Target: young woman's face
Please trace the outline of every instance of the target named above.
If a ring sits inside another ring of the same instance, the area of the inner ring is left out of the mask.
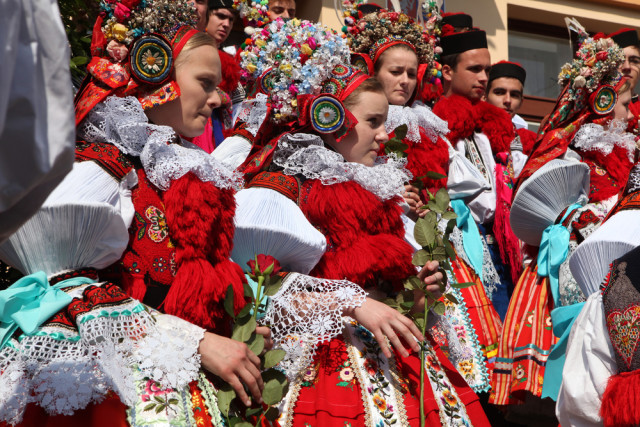
[[[378,61],[382,62],[379,70],[376,74],[376,78],[379,80],[383,87],[389,103],[393,105],[405,105],[412,96],[416,88],[417,84],[418,60],[416,54],[408,49],[400,47],[392,47],[383,52]]]
[[[358,95],[357,103],[350,108],[350,112],[354,115],[358,122],[354,128],[339,143],[333,139],[327,143],[346,159],[346,161],[362,164],[366,166],[373,166],[381,144],[385,143],[389,139],[385,129],[385,123],[388,111],[388,101],[384,94],[373,92],[363,92]]]
[[[620,120],[626,123],[633,118],[633,113],[629,110],[629,105],[631,101],[631,90],[627,90],[619,94],[618,99],[613,111],[613,120]]]
[[[147,110],[147,115],[153,123],[172,127],[178,134],[190,138],[198,136],[204,132],[205,126],[214,109],[221,105],[221,101],[216,89],[221,79],[221,68],[220,61],[217,51],[213,46],[205,45],[190,50],[181,54],[187,56],[178,58],[175,72],[177,84],[180,88],[181,94],[178,99]]]

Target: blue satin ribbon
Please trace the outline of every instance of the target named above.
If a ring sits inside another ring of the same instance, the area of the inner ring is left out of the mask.
[[[264,287],[263,289],[258,309],[258,315],[256,316],[259,321],[264,318],[267,310],[270,303],[271,299],[270,297],[264,294]],[[254,299],[257,298],[258,284],[257,282],[250,278],[248,274],[244,274],[253,292]],[[250,311],[250,314],[253,314],[253,307]]]
[[[72,301],[71,297],[60,288],[96,282],[94,280],[84,277],[76,277],[62,281],[53,286],[49,285],[46,274],[41,271],[22,278],[5,290],[0,291],[0,348],[4,347],[15,332],[19,327],[26,335],[33,335],[41,325]]]
[[[565,361],[568,338],[574,322],[585,304],[585,302],[583,302],[567,306],[557,307],[551,311],[551,316],[554,335],[559,338],[558,342],[553,346],[546,363],[541,398],[549,397],[556,402],[562,382],[562,374]]]
[[[451,206],[457,216],[456,223],[458,227],[462,232],[463,238],[463,247],[472,267],[482,282],[483,260],[483,246],[479,230],[476,223],[471,214],[470,210],[462,199],[452,199]]]
[[[565,261],[568,254],[570,234],[566,227],[561,224],[573,211],[583,206],[577,203],[570,206],[558,224],[551,225],[544,230],[542,237],[537,260],[538,265],[537,274],[542,277],[549,277],[549,281],[555,307],[559,307],[559,269],[562,263]]]

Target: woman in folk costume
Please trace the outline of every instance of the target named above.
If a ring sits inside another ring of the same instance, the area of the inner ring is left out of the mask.
[[[453,196],[459,190],[462,178],[474,174],[474,167],[454,150],[449,143],[446,136],[449,131],[446,122],[435,115],[428,106],[414,99],[422,94],[421,83],[438,70],[433,57],[433,40],[406,15],[383,10],[365,15],[347,28],[352,49],[356,52],[351,59],[356,63],[370,62],[370,72],[381,81],[390,104],[386,128],[390,132],[403,124],[408,126],[408,132],[402,143],[407,145],[406,153],[408,162],[407,167],[415,177],[419,177],[421,186],[433,193],[446,185]],[[452,291],[463,304],[447,304],[447,324],[454,328],[439,328],[433,331],[435,339],[448,347],[451,360],[476,392],[488,391],[490,365],[487,364],[487,350],[496,344],[500,329],[500,320],[485,292],[479,279],[472,273],[467,260],[459,258],[454,261],[454,279],[461,283],[475,280],[478,286]],[[427,212],[418,208],[429,199],[421,199],[415,194],[420,193],[414,186],[407,186],[406,201],[418,212]],[[431,179],[427,177],[428,171],[450,176],[443,179]],[[431,27],[435,27],[438,16],[437,9],[432,11]],[[456,249],[463,254],[460,237]],[[460,231],[456,230],[453,236],[460,236]],[[481,183],[474,191],[482,190]],[[412,223],[408,223],[408,229],[412,229]],[[348,15],[345,23],[351,22]]]
[[[286,51],[279,58],[279,66],[271,68],[270,82],[260,84],[270,88],[271,120],[286,121],[290,131],[259,144],[262,148],[241,166],[247,181],[246,188],[238,193],[237,228],[232,258],[241,264],[258,252],[276,256],[286,269],[328,279],[347,279],[358,287],[339,290],[361,299],[359,303],[331,318],[324,313],[306,321],[313,336],[330,328],[337,333],[318,346],[300,372],[287,372],[292,379],[280,421],[282,425],[419,425],[418,385],[421,368],[415,339],[423,339],[408,319],[373,298],[401,289],[404,278],[416,272],[411,264],[412,248],[404,239],[400,193],[410,177],[396,158],[377,159],[378,149],[388,138],[384,128],[388,104],[382,88],[376,80],[346,65],[338,64],[329,69],[331,50],[339,46],[342,61],[348,61],[348,50],[339,36],[324,33],[321,37],[314,24],[292,20],[285,23],[277,21],[255,36],[245,58],[257,77],[263,75],[270,64],[265,61],[282,46],[281,39],[289,40]],[[482,425],[487,423],[476,396],[438,349],[426,341],[427,361],[424,405],[427,425]],[[427,277],[436,265],[428,265],[420,274],[426,283],[434,283],[441,273]],[[287,319],[275,317],[272,325],[275,332],[287,325]],[[287,343],[287,351],[308,354],[309,350]],[[298,56],[294,48],[309,56],[301,66],[294,63]],[[317,250],[280,250],[294,245],[306,248],[314,245]],[[385,334],[394,346],[393,353],[386,341]],[[304,287],[288,291],[298,295]],[[296,313],[295,303],[286,313]],[[307,75],[313,76],[311,83],[303,77]]]
[[[528,265],[516,287],[508,311],[492,383],[494,389],[493,402],[501,405],[525,402],[528,396],[556,398],[568,328],[585,297],[570,272],[566,257],[598,226],[615,203],[626,182],[632,163],[633,137],[624,132],[627,118],[623,113],[622,121],[613,120],[616,103],[628,103],[628,84],[620,80],[618,67],[624,58],[620,49],[609,38],[589,38],[581,31],[581,46],[573,62],[564,66],[559,77],[559,83],[565,85],[555,108],[546,124],[520,177],[512,210],[511,225],[526,244],[541,247],[537,260]],[[559,168],[557,173],[552,170],[558,162],[565,162],[579,160],[583,171],[563,173],[574,167],[570,163]],[[563,251],[551,265],[546,259],[559,249]],[[584,189],[571,188],[582,180],[576,174],[585,178]],[[556,242],[555,234],[562,235],[561,243]],[[566,182],[558,176],[568,175]]]
[[[245,383],[256,399],[260,399],[259,360],[244,345],[224,337],[230,333],[230,321],[222,306],[227,287],[232,284],[236,311],[244,304],[243,271],[229,260],[233,241],[234,192],[242,177],[218,162],[205,152],[182,139],[201,134],[212,109],[220,103],[215,88],[221,77],[217,52],[210,36],[191,29],[193,10],[184,3],[163,0],[141,2],[127,1],[102,4],[103,11],[94,28],[89,76],[76,98],[77,144],[76,157],[89,176],[77,182],[90,186],[95,176],[111,177],[115,185],[131,188],[134,213],[129,243],[120,261],[105,272],[120,284],[127,294],[145,304],[181,318],[207,330],[200,345],[205,367],[233,386],[245,402],[249,400],[241,382]],[[193,389],[193,402],[200,398],[201,390]],[[147,416],[149,411],[139,410],[136,415]]]
[[[212,395],[215,390],[201,369],[201,364],[210,369],[213,353],[201,344],[206,333],[204,329],[174,316],[162,314],[127,295],[118,285],[100,278],[97,271],[117,261],[129,242],[128,228],[135,214],[129,187],[135,183],[135,174],[130,174],[118,181],[91,162],[77,163],[68,176],[52,193],[38,212],[0,247],[0,258],[27,276],[0,293],[0,390],[0,425],[41,426],[112,426],[147,425],[152,422],[176,425],[195,425],[200,422],[223,425]],[[206,410],[199,406],[206,403]]]

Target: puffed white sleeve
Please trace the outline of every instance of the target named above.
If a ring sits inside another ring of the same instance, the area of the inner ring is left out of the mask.
[[[613,348],[608,335],[601,292],[596,292],[589,297],[574,324],[571,331],[568,343],[563,373],[563,378],[556,407],[556,415],[562,426],[602,426],[602,420],[599,414],[601,405],[601,399],[606,387],[608,379],[617,373],[617,367]]]
[[[70,169],[74,160],[75,128],[71,81],[69,70],[69,48],[56,0],[0,0],[0,243],[33,214]]]

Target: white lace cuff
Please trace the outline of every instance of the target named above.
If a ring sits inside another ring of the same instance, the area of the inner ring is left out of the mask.
[[[359,286],[346,280],[332,280],[316,278],[298,273],[291,273],[286,276],[280,289],[272,299],[264,320],[265,324],[271,325],[271,331],[275,346],[284,349],[287,353],[280,365],[292,380],[300,370],[306,368],[313,358],[317,345],[338,336],[343,331],[343,312],[347,309],[361,306],[366,298],[366,292]]]

